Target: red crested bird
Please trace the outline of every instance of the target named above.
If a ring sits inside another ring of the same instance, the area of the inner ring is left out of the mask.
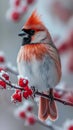
[[[33,12],[24,25],[22,29],[22,32],[18,35],[21,36],[23,39],[22,44],[17,57],[17,62],[18,66],[19,74],[23,75],[24,77],[28,77],[29,81],[29,85],[31,86],[35,86],[38,90],[40,90],[44,93],[45,93],[51,97],[50,99],[47,99],[43,97],[40,97],[39,102],[39,106],[38,115],[41,120],[45,120],[48,118],[50,118],[52,120],[56,120],[58,116],[56,104],[53,98],[53,92],[51,88],[55,87],[58,83],[60,81],[61,75],[61,65],[59,55],[57,50],[54,44],[53,43],[52,39],[49,32],[43,23],[40,19],[40,16],[37,15],[36,11],[33,11]]]

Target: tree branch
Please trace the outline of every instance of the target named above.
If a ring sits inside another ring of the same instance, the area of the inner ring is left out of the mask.
[[[11,81],[9,81],[9,82],[4,79],[5,78],[0,77],[0,79],[4,81],[6,84],[12,88],[22,90],[20,91],[24,91],[24,88],[22,88],[19,86],[11,83]],[[33,91],[33,95],[35,96],[39,96],[49,99],[51,99],[51,96],[49,95],[47,95],[36,90],[35,89],[34,87],[34,91],[32,87],[31,87]],[[65,105],[72,106],[73,108],[73,103],[72,103],[68,101],[66,101],[62,99],[57,98],[53,96],[53,100],[54,100],[61,103]]]
[[[73,108],[73,103],[67,101],[54,97],[53,98],[54,100],[61,103],[65,105],[72,106]],[[48,95],[41,93],[37,91],[36,90],[35,95],[44,97],[45,98],[50,99],[52,98]]]
[[[24,89],[11,83],[11,81],[9,81],[9,82],[4,79],[5,78],[0,77],[0,79],[6,83],[6,84],[12,88],[22,90],[20,91],[24,91]]]

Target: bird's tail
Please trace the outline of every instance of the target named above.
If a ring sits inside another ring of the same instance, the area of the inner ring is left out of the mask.
[[[55,120],[56,120],[58,116],[56,102],[53,100],[47,99],[43,97],[40,97],[39,106],[38,117],[43,121],[47,119],[48,118],[49,118],[54,121]]]

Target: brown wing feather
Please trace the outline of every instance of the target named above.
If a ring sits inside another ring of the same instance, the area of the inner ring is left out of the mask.
[[[47,45],[49,46],[47,46],[50,57],[54,60],[58,74],[59,75],[58,78],[58,82],[59,82],[61,78],[61,73],[62,75],[61,70],[61,63],[58,51],[56,47],[55,46],[52,41],[51,42],[51,43]]]

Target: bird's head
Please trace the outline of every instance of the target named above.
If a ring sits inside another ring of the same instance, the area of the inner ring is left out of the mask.
[[[22,29],[22,32],[18,35],[21,36],[23,39],[22,46],[26,45],[27,44],[43,43],[47,43],[50,38],[50,35],[46,28],[40,19],[40,16],[37,15],[36,11],[33,11],[33,12],[24,25]]]

